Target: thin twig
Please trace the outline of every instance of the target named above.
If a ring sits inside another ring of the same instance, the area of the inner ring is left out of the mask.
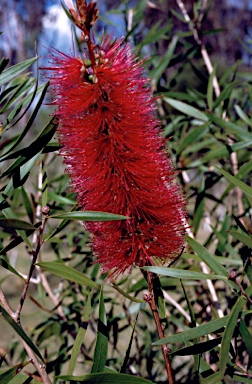
[[[154,290],[153,280],[155,279],[155,275],[149,272],[145,273],[144,274],[144,275],[147,281],[149,294],[145,295],[144,294],[144,299],[149,305],[152,312],[158,333],[159,339],[161,340],[165,337],[164,333],[164,329],[162,324],[160,318],[157,306],[155,299]],[[168,378],[168,382],[169,384],[173,384],[175,383],[172,369],[171,362],[169,357],[170,349],[164,344],[161,346],[165,364],[166,369]]]
[[[44,216],[41,227],[39,229],[39,234],[35,231],[33,239],[34,248],[32,252],[32,259],[30,268],[23,290],[19,304],[15,313],[10,306],[8,301],[5,296],[1,288],[0,289],[0,301],[6,311],[11,317],[18,325],[22,330],[22,326],[20,320],[20,316],[27,293],[33,272],[35,267],[35,263],[39,254],[42,243],[43,243],[42,236],[46,222],[47,217]],[[35,367],[41,378],[44,384],[52,384],[50,379],[46,372],[44,363],[41,363],[36,355],[33,351],[21,337],[21,341],[25,349],[28,356]],[[36,218],[39,220],[41,216],[41,209],[39,205],[38,205]],[[41,175],[41,171],[39,174],[39,191],[42,184],[42,178],[40,181]],[[41,195],[40,190],[39,193]]]
[[[202,57],[203,59],[209,74],[213,73],[213,68],[210,57],[207,52],[206,48],[199,35],[198,28],[198,27],[195,22],[192,21],[185,7],[183,0],[177,0],[177,3],[183,15],[185,20],[188,24],[189,29],[193,32],[193,35],[196,42],[199,46],[201,50]],[[217,98],[220,94],[220,89],[218,81],[216,75],[215,75],[213,79],[213,85],[215,92]],[[203,4],[204,8],[208,4],[206,0]],[[202,10],[202,13],[204,13],[204,10]],[[200,16],[200,17],[202,21],[202,16]]]
[[[212,301],[215,307],[216,307],[216,303],[219,303],[218,297],[213,283],[210,279],[207,279],[206,282],[208,286],[210,293],[212,297]],[[200,264],[203,272],[207,274],[209,274],[209,269],[205,262],[201,261]],[[194,238],[194,236],[190,228],[188,226],[186,229],[187,234],[192,238]],[[217,308],[217,312],[220,318],[225,316],[221,308]]]
[[[27,294],[30,283],[31,278],[35,268],[35,264],[43,242],[42,236],[46,222],[47,218],[46,215],[42,220],[42,224],[40,228],[39,229],[39,235],[37,241],[36,249],[32,252],[32,259],[30,268],[24,287],[20,300],[18,307],[14,315],[18,323],[20,320],[20,316]]]
[[[14,312],[13,312],[7,299],[4,294],[4,293],[1,288],[0,286],[0,301],[5,310],[6,310],[11,317],[15,316],[14,315]]]
[[[20,300],[18,307],[15,313],[15,317],[19,323],[20,319],[20,316],[28,290],[35,267],[35,265],[42,243],[42,235],[46,221],[44,216],[41,227],[33,233],[32,243],[33,247],[32,253],[30,270],[29,270]],[[41,219],[42,210],[40,202],[42,195],[42,177],[43,179],[42,170],[42,163],[40,163],[40,167],[38,175],[38,190],[36,198],[37,202],[35,219],[39,222]]]
[[[21,339],[21,341],[25,349],[27,354],[31,360],[32,364],[34,365],[40,376],[43,381],[44,384],[52,384],[52,383],[47,374],[45,369],[45,365],[39,361],[36,355],[23,339]],[[22,327],[20,323],[21,322],[17,320],[16,315],[12,310],[7,299],[6,298],[1,288],[0,289],[0,301],[2,305],[6,311],[22,330]]]
[[[46,292],[51,299],[53,303],[57,309],[59,315],[62,319],[66,321],[66,317],[63,309],[61,305],[59,304],[60,302],[56,296],[53,292],[52,288],[51,288],[45,275],[42,271],[40,267],[37,266],[37,268],[41,281],[41,283]]]
[[[213,68],[210,57],[207,52],[206,48],[199,35],[199,31],[201,26],[202,19],[207,6],[208,0],[202,0],[201,10],[200,8],[197,21],[192,21],[187,11],[183,0],[177,0],[177,3],[183,15],[185,20],[188,24],[189,28],[193,33],[194,38],[196,42],[199,46],[201,50],[201,54],[209,74],[210,76],[213,72]],[[241,216],[244,214],[244,209],[242,199],[243,194],[241,190],[236,186],[234,187],[237,197],[238,215]],[[232,165],[234,176],[238,171],[238,163],[237,156],[236,152],[232,152],[230,156],[230,160]],[[220,88],[216,74],[213,78],[213,86],[216,97],[220,96]],[[228,119],[226,115],[226,111],[223,111],[222,117],[227,121]],[[230,138],[228,138],[228,145],[232,144]],[[242,224],[245,221],[241,218]]]
[[[165,299],[166,300],[176,308],[189,322],[191,322],[191,318],[189,314],[184,310],[180,304],[165,291],[164,290],[162,291]]]
[[[246,292],[243,287],[238,276],[237,275],[235,271],[231,271],[229,274],[229,280],[232,280],[239,288],[242,294],[250,304],[252,304],[252,300],[251,299]]]

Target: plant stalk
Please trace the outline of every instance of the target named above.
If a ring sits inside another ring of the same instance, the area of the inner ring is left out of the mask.
[[[154,288],[154,283],[153,283],[156,276],[153,273],[149,272],[143,272],[145,278],[148,284],[148,287],[149,295],[144,295],[144,299],[149,305],[152,312],[155,323],[158,333],[159,339],[161,340],[165,337],[164,332],[164,326],[162,325],[158,310],[157,304],[155,299]],[[171,361],[169,357],[170,350],[164,343],[161,347],[164,359],[165,365],[166,370],[168,378],[168,382],[169,384],[173,384],[175,383],[171,363]]]

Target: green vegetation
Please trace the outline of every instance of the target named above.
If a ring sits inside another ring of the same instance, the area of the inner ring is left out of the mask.
[[[187,202],[188,222],[187,242],[183,253],[171,266],[161,265],[143,268],[157,275],[155,290],[161,321],[165,329],[165,339],[160,341],[149,306],[142,298],[148,291],[148,285],[141,270],[134,266],[131,273],[123,275],[112,284],[94,262],[90,246],[91,238],[79,220],[124,220],[126,217],[99,212],[77,212],[75,197],[58,156],[59,146],[56,135],[57,123],[42,105],[49,101],[48,83],[38,85],[38,78],[29,71],[37,65],[38,56],[9,67],[7,58],[0,60],[1,180],[0,205],[0,269],[1,357],[0,382],[5,383],[47,383],[167,383],[165,367],[160,345],[166,342],[176,383],[252,383],[252,315],[251,214],[252,127],[251,108],[252,98],[251,73],[237,62],[230,66],[219,65],[208,53],[204,43],[203,34],[210,40],[223,31],[209,31],[203,27],[211,8],[204,8],[201,1],[195,2],[194,17],[178,8],[170,9],[174,17],[183,20],[184,28],[173,34],[172,18],[165,26],[164,20],[154,22],[147,28],[144,17],[149,15],[151,2],[139,1],[136,6],[129,9],[125,1],[117,12],[124,12],[128,23],[127,36],[140,56],[149,55],[145,63],[157,101],[157,113],[162,124],[162,133],[167,139],[167,150],[172,157],[178,181]],[[156,5],[159,11],[165,2],[160,0]]]

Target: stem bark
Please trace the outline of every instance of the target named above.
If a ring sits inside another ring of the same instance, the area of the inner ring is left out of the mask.
[[[157,304],[155,299],[154,286],[154,279],[158,277],[157,276],[150,272],[143,272],[145,278],[148,284],[148,288],[149,294],[144,297],[144,299],[149,305],[152,312],[155,323],[158,333],[159,339],[161,340],[165,337],[164,332],[164,328],[161,321],[158,310]],[[171,362],[169,355],[170,350],[164,343],[161,347],[164,359],[165,365],[166,370],[168,378],[168,382],[169,384],[173,384],[175,383],[174,378]]]

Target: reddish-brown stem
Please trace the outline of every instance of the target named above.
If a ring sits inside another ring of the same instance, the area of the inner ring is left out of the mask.
[[[152,312],[155,323],[158,333],[159,338],[161,341],[164,337],[164,329],[161,322],[157,306],[155,299],[153,282],[155,277],[152,273],[148,272],[145,274],[144,272],[145,279],[147,280],[148,286],[149,295],[146,295],[149,297],[144,297],[144,299],[149,305]],[[167,370],[168,382],[169,384],[173,384],[175,383],[172,369],[171,362],[169,356],[169,348],[164,344],[161,346],[165,364],[166,372]]]
[[[92,66],[94,72],[95,74],[95,62],[94,49],[93,45],[91,41],[90,34],[86,28],[84,26],[83,30],[84,34],[84,38],[86,42],[88,49]]]

